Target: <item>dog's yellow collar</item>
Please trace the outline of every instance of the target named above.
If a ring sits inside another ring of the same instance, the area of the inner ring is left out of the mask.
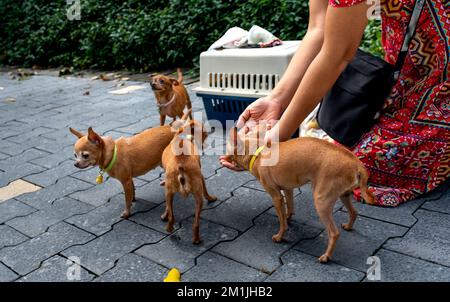
[[[252,156],[252,157],[249,164],[249,171],[252,172],[253,166],[257,158],[262,151],[265,147],[265,145],[261,146],[255,151],[255,152]]]
[[[115,164],[117,160],[117,146],[115,143],[114,148],[113,157],[111,161],[105,169],[101,169],[100,167],[100,171],[99,174],[96,179],[96,183],[99,184],[103,183],[103,175],[105,172],[109,172],[113,167]]]

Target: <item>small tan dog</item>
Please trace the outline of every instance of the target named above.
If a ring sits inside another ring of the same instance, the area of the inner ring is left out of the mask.
[[[160,125],[163,126],[165,122],[166,116],[172,117],[174,122],[177,117],[182,117],[184,108],[186,107],[191,111],[192,106],[188,92],[182,83],[183,77],[181,70],[178,67],[177,71],[179,80],[162,75],[156,75],[150,78],[150,84],[155,95],[160,115]],[[189,116],[192,119],[191,113]]]
[[[374,204],[374,198],[367,189],[368,174],[364,166],[352,152],[323,140],[315,138],[299,138],[280,143],[276,146],[272,143],[272,148],[264,147],[259,147],[260,137],[264,138],[264,133],[254,132],[244,135],[233,128],[230,135],[231,139],[227,146],[227,152],[228,160],[237,166],[250,171],[258,180],[272,199],[280,224],[280,230],[271,238],[275,242],[281,242],[287,227],[287,223],[294,214],[293,199],[293,189],[301,186],[308,182],[312,183],[314,202],[316,210],[322,222],[326,227],[329,239],[326,251],[318,260],[322,263],[326,263],[331,257],[340,233],[334,222],[333,215],[333,209],[337,199],[341,199],[349,214],[349,222],[342,225],[344,230],[350,231],[356,219],[357,213],[352,204],[352,193],[355,188],[360,188],[362,196],[367,203]],[[274,166],[262,165],[260,161],[269,159],[274,147],[278,147],[278,161]]]
[[[81,133],[74,129],[69,128],[72,133],[79,138],[74,147],[74,153],[76,161],[74,165],[78,168],[84,169],[90,166],[99,166],[101,171],[97,181],[101,183],[103,178],[102,174],[106,172],[112,177],[117,179],[122,183],[125,194],[125,208],[121,216],[123,218],[127,218],[130,216],[132,203],[135,198],[135,190],[133,178],[144,174],[161,164],[161,160],[163,151],[173,138],[175,133],[170,125],[152,128],[144,131],[134,136],[126,138],[122,137],[114,141],[111,137],[102,137],[93,131],[90,126],[87,135]]]
[[[192,120],[186,122],[178,131],[169,145],[165,149],[162,156],[162,164],[165,171],[165,187],[166,209],[161,218],[164,221],[168,220],[166,228],[167,232],[172,232],[175,221],[173,210],[173,200],[174,194],[178,192],[185,198],[190,194],[193,194],[196,203],[195,212],[195,218],[193,226],[193,244],[199,244],[201,241],[199,232],[200,218],[204,197],[210,202],[217,201],[216,197],[209,194],[206,187],[204,178],[201,172],[201,168],[200,153],[202,149],[203,143],[207,136],[207,134],[202,124],[199,122]]]

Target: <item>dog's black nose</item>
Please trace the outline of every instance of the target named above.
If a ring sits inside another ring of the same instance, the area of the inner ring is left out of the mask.
[[[75,167],[79,168],[79,166],[78,162],[75,162],[74,165]]]

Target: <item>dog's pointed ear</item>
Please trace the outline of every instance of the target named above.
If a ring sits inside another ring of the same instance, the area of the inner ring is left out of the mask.
[[[172,85],[176,86],[180,85],[179,81],[175,79],[170,79],[170,81],[172,84]]]
[[[89,127],[88,130],[88,140],[92,143],[98,145],[102,144],[103,142],[102,138],[91,128],[93,127]]]
[[[187,121],[192,112],[192,108],[188,109],[188,111],[186,113],[185,112],[181,118],[181,120],[186,121]]]
[[[70,132],[79,138],[80,138],[84,136],[85,136],[85,135],[78,131],[70,127],[69,128]]]

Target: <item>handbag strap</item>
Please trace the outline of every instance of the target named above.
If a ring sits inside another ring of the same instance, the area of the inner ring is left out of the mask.
[[[417,24],[425,3],[425,0],[416,0],[413,11],[410,18],[408,26],[406,32],[404,36],[404,40],[395,65],[394,69],[393,78],[395,82],[398,80],[400,73],[405,61],[411,41],[415,33],[416,27]]]

